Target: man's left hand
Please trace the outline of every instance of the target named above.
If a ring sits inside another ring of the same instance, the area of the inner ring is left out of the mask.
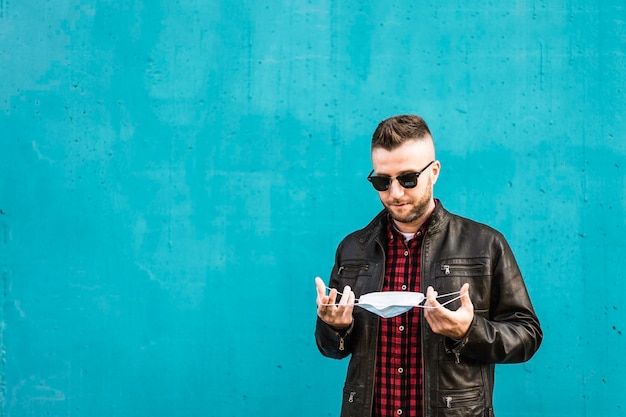
[[[466,335],[473,320],[474,308],[469,296],[469,284],[467,283],[461,287],[460,294],[461,307],[454,311],[448,309],[437,301],[437,297],[438,293],[429,285],[426,296],[427,300],[425,305],[431,307],[424,309],[424,315],[431,328],[434,333],[449,337],[458,340],[462,339]]]

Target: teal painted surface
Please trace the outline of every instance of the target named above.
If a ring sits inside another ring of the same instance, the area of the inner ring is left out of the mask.
[[[496,386],[497,416],[626,416],[624,271],[621,264],[625,249],[626,11],[622,1],[417,2],[215,2],[45,2],[0,0],[0,258],[2,297],[0,416],[337,416],[346,363],[321,358],[312,341],[315,316],[313,276],[328,276],[336,244],[346,233],[365,224],[381,207],[365,178],[370,169],[368,140],[377,122],[395,113],[420,112],[434,131],[443,171],[435,192],[448,208],[503,230],[516,253],[546,332],[545,344],[529,364],[500,366]]]

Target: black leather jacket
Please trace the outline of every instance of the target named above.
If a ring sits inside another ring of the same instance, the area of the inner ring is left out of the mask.
[[[529,360],[540,346],[543,335],[517,264],[510,248],[502,235],[491,227],[451,214],[438,203],[423,242],[421,265],[421,285],[424,292],[431,285],[441,294],[458,291],[464,282],[470,283],[470,296],[475,310],[474,319],[466,336],[459,342],[433,333],[421,313],[422,349],[424,368],[424,417],[445,416],[493,416],[492,397],[494,381],[494,368],[496,363],[515,363]],[[353,323],[347,331],[339,332],[317,318],[316,341],[321,354],[339,360],[351,354],[344,389],[341,417],[362,417],[371,415],[374,389],[374,378],[380,317],[356,306],[353,313]],[[384,278],[387,213],[383,210],[368,226],[347,236],[338,247],[329,287],[341,290],[349,284],[357,298],[362,294],[382,290]],[[460,306],[457,301],[446,307],[454,309]]]

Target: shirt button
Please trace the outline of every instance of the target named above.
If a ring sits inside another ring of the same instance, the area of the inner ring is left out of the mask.
[[[402,290],[406,290],[407,289],[407,285],[402,285],[401,289],[402,287]]]
[[[398,331],[402,331],[401,332],[405,330],[405,327],[402,325],[400,325],[398,329],[400,330]]]
[[[404,372],[403,368],[399,367],[401,368],[398,368],[398,373],[402,374]]]
[[[421,231],[418,231],[417,234],[418,237],[421,236]]]
[[[404,256],[408,256],[409,254],[409,252],[405,250],[404,255]]]
[[[397,411],[397,415],[402,415],[403,413],[402,409],[398,409]]]

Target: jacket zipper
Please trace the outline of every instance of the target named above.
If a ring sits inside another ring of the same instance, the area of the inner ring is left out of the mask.
[[[362,269],[366,271],[370,270],[369,269],[369,265],[368,264],[365,264],[361,265],[343,265],[339,267],[337,274],[341,275],[344,270],[347,270],[358,271]]]
[[[420,264],[420,277],[419,275],[421,291],[424,285],[428,285],[429,283],[424,280],[424,273],[425,257],[428,250],[425,249],[428,243],[430,245],[428,229],[423,238],[422,242]],[[430,380],[427,376],[425,369],[424,352],[425,350],[423,337],[420,337],[419,344],[420,342],[420,364],[423,374],[423,379],[422,393],[430,389]],[[420,317],[419,322],[420,330],[423,336],[425,329],[423,311],[420,311]],[[421,411],[422,415],[427,415],[426,410],[431,400],[427,401],[422,401],[422,407]],[[424,398],[428,398],[425,395]]]
[[[450,275],[451,271],[456,270],[481,270],[483,267],[483,265],[458,265],[442,264],[439,270],[444,271],[445,275]]]
[[[455,397],[450,395],[446,396],[443,397],[444,400],[446,405],[446,408],[452,408],[453,405],[466,403],[477,399],[480,398],[480,394],[474,394],[472,395],[460,395]]]
[[[375,240],[379,247],[382,253],[382,265],[386,265],[386,252],[384,247],[377,238]],[[370,413],[374,402],[375,378],[372,378],[371,388],[370,403]],[[382,273],[382,277],[379,282],[378,291],[382,291],[382,288],[384,284],[384,267]],[[380,331],[380,321],[378,321],[378,326],[376,326],[376,340],[378,339]],[[377,363],[377,359],[378,353],[374,353],[374,373],[375,371],[375,364]]]

